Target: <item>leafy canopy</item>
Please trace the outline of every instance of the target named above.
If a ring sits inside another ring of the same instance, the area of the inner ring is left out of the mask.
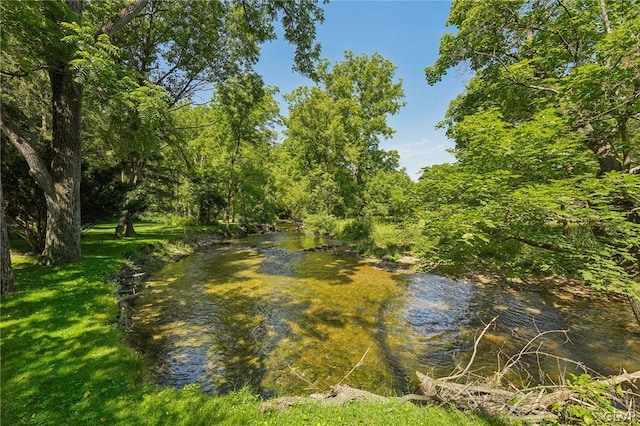
[[[640,237],[640,182],[638,157],[640,149],[640,10],[636,1],[524,0],[516,1],[455,1],[447,23],[458,30],[442,37],[438,61],[425,69],[428,83],[435,84],[451,67],[466,66],[475,72],[464,93],[451,103],[443,125],[456,143],[456,164],[425,168],[418,188],[427,239],[421,250],[434,266],[448,266],[455,269],[482,267],[509,273],[562,274],[584,279],[595,286],[632,294],[638,292]]]

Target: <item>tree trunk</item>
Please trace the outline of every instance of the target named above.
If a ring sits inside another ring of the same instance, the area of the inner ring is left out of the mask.
[[[133,216],[131,212],[125,207],[125,208],[121,214],[118,224],[115,231],[115,236],[118,238],[122,238],[123,236],[130,237],[136,234],[133,223]]]
[[[80,166],[81,162],[80,141],[80,109],[81,99],[68,99],[78,94],[73,92],[73,83],[70,76],[63,73],[51,73],[51,85],[54,93],[52,160],[49,168],[45,163],[28,140],[19,135],[18,130],[12,123],[6,111],[2,109],[1,127],[7,137],[23,156],[29,165],[31,174],[44,193],[47,207],[47,224],[42,259],[45,264],[60,264],[81,259],[80,240]]]
[[[230,223],[233,212],[232,211],[232,206],[234,198],[233,183],[233,158],[232,163],[229,172],[229,176],[227,184],[226,205],[224,213],[224,221],[226,225],[226,230],[227,234],[230,234]]]
[[[7,227],[5,219],[1,180],[0,177],[0,294],[4,294],[14,290],[14,276],[11,263]]]
[[[117,238],[134,236],[136,234],[133,223],[134,216],[140,212],[140,195],[137,189],[141,182],[142,174],[146,161],[138,158],[138,153],[132,152],[128,156],[126,165],[121,175],[121,181],[130,187],[120,214],[119,222],[114,233]]]
[[[231,218],[230,211],[230,207],[228,203],[226,207],[225,207],[223,220],[225,224],[227,234],[230,234],[230,222]],[[231,197],[227,197],[227,202],[229,202],[230,198]]]
[[[602,176],[611,171],[623,171],[623,165],[621,161],[610,142],[598,140],[590,140],[587,144],[590,149],[594,153],[599,164],[598,176]]]
[[[629,301],[636,318],[639,324],[640,324],[640,297],[636,296],[629,295]]]
[[[133,223],[133,219],[131,216],[127,216],[126,220],[125,221],[125,236],[130,237],[130,236],[134,236],[136,233]]]
[[[73,81],[72,73],[66,62],[59,61],[48,70],[52,92],[52,156],[50,172],[53,183],[55,196],[47,196],[47,228],[45,240],[45,248],[40,259],[44,264],[55,265],[82,260],[80,240],[81,233],[80,198],[81,164],[81,121],[82,87]]]

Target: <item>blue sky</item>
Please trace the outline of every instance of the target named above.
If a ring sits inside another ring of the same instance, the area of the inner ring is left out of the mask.
[[[433,64],[437,60],[440,36],[447,30],[445,24],[450,6],[449,1],[334,1],[324,5],[325,21],[318,27],[317,38],[322,45],[322,55],[333,63],[344,59],[344,50],[350,50],[357,54],[378,52],[397,66],[396,77],[402,78],[406,104],[397,115],[390,117],[389,124],[397,130],[393,138],[382,142],[381,148],[389,150],[394,149],[399,152],[401,165],[414,180],[418,178],[422,167],[453,161],[453,157],[445,150],[454,146],[453,142],[447,139],[443,130],[435,130],[435,125],[443,119],[449,102],[463,91],[470,75],[453,71],[435,86],[428,86],[424,76],[424,67]],[[281,104],[282,113],[286,115],[286,104],[280,96],[302,85],[312,85],[311,81],[291,71],[293,48],[281,39],[264,45],[260,62],[256,68],[264,77],[266,83],[280,88],[279,100]]]

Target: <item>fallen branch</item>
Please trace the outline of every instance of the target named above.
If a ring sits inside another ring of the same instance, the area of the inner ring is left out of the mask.
[[[489,322],[475,339],[472,356],[466,367],[458,373],[443,378],[433,378],[419,372],[415,372],[420,382],[419,388],[421,393],[432,402],[449,405],[454,404],[457,408],[467,410],[482,409],[490,414],[497,415],[507,414],[515,419],[532,422],[549,421],[561,419],[569,422],[582,420],[574,417],[576,411],[569,408],[565,411],[565,407],[581,407],[589,412],[591,417],[604,422],[616,418],[631,418],[637,414],[635,408],[640,399],[640,394],[619,387],[626,383],[628,388],[634,386],[634,382],[640,380],[640,371],[622,374],[609,378],[589,380],[583,383],[570,385],[562,384],[519,388],[510,382],[506,390],[501,384],[505,376],[517,366],[521,368],[523,356],[534,355],[538,358],[545,357],[577,365],[587,372],[588,370],[582,363],[542,351],[541,337],[554,333],[563,333],[569,342],[567,330],[540,331],[524,345],[520,351],[508,358],[504,366],[490,378],[473,377],[470,373],[480,341],[496,318]],[[596,391],[597,398],[590,397]],[[626,411],[619,409],[625,407]]]
[[[367,349],[361,358],[347,374],[341,379],[337,385],[338,386],[339,386],[359,367],[364,364],[364,359],[369,352],[371,348],[367,348]]]
[[[447,377],[442,379],[434,379],[417,371],[416,374],[421,383],[419,387],[423,390],[423,394],[427,395],[427,393],[434,395],[433,390],[439,388],[446,389],[461,394],[465,392],[506,396],[513,396],[513,392],[505,390],[500,388],[494,387],[477,385],[461,384],[449,381],[451,377]],[[426,390],[422,388],[426,385]]]
[[[495,316],[484,328],[480,334],[475,340],[472,355],[466,367],[459,373],[455,375],[445,378],[448,380],[453,380],[462,377],[467,374],[473,363],[475,359],[477,352],[478,345],[481,340],[487,331],[493,323],[497,320],[498,316]]]
[[[476,409],[481,408],[491,414],[498,415],[507,413],[516,419],[531,421],[535,419],[554,419],[559,417],[554,411],[561,411],[562,407],[570,403],[582,406],[595,413],[599,408],[589,401],[578,391],[568,386],[543,386],[511,391],[488,384],[463,384],[451,382],[446,378],[438,380],[416,371],[420,384],[420,389],[425,397],[434,402],[448,405],[452,404],[461,409]],[[602,386],[606,384],[609,388],[625,383],[632,383],[640,379],[640,371],[632,373],[626,373],[607,379],[594,381],[595,386]],[[603,393],[603,396],[620,406],[623,402],[612,388],[611,391]],[[615,410],[614,414],[620,417],[633,411],[630,407],[627,411],[621,410]],[[640,399],[640,394],[631,394],[631,398]]]
[[[629,382],[635,382],[636,380],[640,380],[640,370],[633,373],[627,373],[626,370],[623,374],[605,379],[599,380],[596,382],[608,387],[612,387],[622,383]]]
[[[297,372],[294,368],[289,365],[288,367],[292,372],[297,377],[306,383],[310,385],[312,389],[314,389],[318,391],[321,391],[321,389],[316,385],[303,376],[302,374]]]

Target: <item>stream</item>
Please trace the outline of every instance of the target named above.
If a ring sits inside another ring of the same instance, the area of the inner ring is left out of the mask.
[[[388,273],[353,255],[312,249],[327,242],[295,233],[277,232],[236,240],[230,245],[209,249],[167,266],[150,277],[145,294],[137,299],[131,340],[151,360],[158,384],[180,388],[195,382],[207,393],[217,394],[248,386],[264,396],[302,394],[325,390],[344,379],[343,384],[385,395],[398,395],[416,390],[415,370],[437,376],[450,374],[457,365],[465,366],[473,351],[474,338],[495,315],[499,317],[480,343],[473,367],[475,374],[490,375],[540,331],[566,330],[545,335],[538,350],[555,356],[532,355],[523,358],[534,381],[547,380],[582,373],[584,369],[606,375],[640,369],[640,329],[625,298],[606,300],[581,291],[568,291],[564,288],[546,288],[534,291],[498,286],[487,286],[425,274]],[[361,358],[364,364],[348,374]],[[574,359],[579,365],[556,358]],[[547,373],[540,377],[539,366]]]

